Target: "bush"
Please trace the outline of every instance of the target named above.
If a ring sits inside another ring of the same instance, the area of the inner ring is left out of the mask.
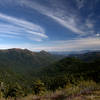
[[[42,95],[46,90],[45,86],[43,82],[40,81],[42,80],[37,80],[33,82],[33,86],[34,94],[38,95]]]
[[[13,85],[8,85],[8,87],[6,87],[5,94],[5,98],[11,97],[15,99],[16,100],[17,97],[23,96],[23,92],[21,86],[17,83]]]

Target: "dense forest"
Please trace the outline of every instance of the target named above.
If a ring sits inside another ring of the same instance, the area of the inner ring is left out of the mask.
[[[100,57],[99,52],[93,52],[85,54],[79,55],[72,55],[67,57],[59,55],[53,55],[49,53],[44,51],[38,52],[34,52],[24,49],[25,50],[19,49],[10,49],[8,50],[1,50],[0,53],[0,97],[7,98],[12,97],[16,99],[18,97],[24,97],[30,95],[28,94],[37,95],[41,95],[48,91],[52,91],[53,92],[60,89],[63,89],[69,86],[71,87],[75,87],[79,85],[81,82],[85,84],[86,87],[86,85],[91,86],[91,84],[94,88],[95,84],[99,84],[100,80]],[[59,99],[54,99],[57,100]]]

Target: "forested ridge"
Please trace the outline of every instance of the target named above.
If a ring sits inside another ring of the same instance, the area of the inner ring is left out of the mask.
[[[55,91],[60,88],[62,88],[62,89],[70,85],[68,84],[75,86],[79,84],[81,83],[79,82],[85,82],[86,80],[86,83],[90,82],[97,84],[99,84],[100,80],[100,61],[99,57],[95,56],[98,54],[91,53],[92,57],[93,57],[94,54],[94,59],[85,61],[85,55],[87,54],[83,54],[84,60],[81,55],[81,60],[80,58],[76,56],[72,56],[63,58],[63,56],[53,55],[49,53],[44,51],[38,52],[34,52],[24,49],[10,49],[8,50],[1,50],[0,53],[0,86],[2,95],[1,96],[5,98],[12,97],[21,97],[26,96],[30,94],[42,94],[48,91]],[[89,58],[88,56],[88,59],[91,59],[91,57]],[[87,60],[87,55],[86,58]]]

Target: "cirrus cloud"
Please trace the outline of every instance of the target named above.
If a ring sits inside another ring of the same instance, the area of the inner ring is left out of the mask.
[[[35,10],[44,15],[52,19],[67,29],[68,29],[74,33],[80,35],[84,35],[82,34],[87,35],[92,33],[90,32],[94,30],[94,22],[93,24],[91,19],[90,19],[84,23],[81,20],[82,16],[80,16],[80,13],[73,8],[68,7],[67,9],[64,5],[63,7],[61,6],[60,5],[60,0],[58,5],[58,1],[56,0],[55,1],[50,3],[50,5],[53,7],[49,7],[45,5],[37,3],[37,2],[29,0],[21,0],[16,2],[22,7],[27,7],[33,9],[31,10]],[[76,4],[77,4],[79,9],[83,7],[85,2],[85,0],[76,0]],[[67,6],[69,6],[68,4]]]
[[[45,39],[49,37],[45,34],[45,29],[42,27],[38,25],[22,19],[20,19],[10,16],[0,13],[0,21],[4,21],[5,22],[1,22],[0,25],[0,36],[14,37],[21,38],[26,37],[28,39],[32,38],[30,39],[36,41],[41,40],[42,42],[42,39]]]

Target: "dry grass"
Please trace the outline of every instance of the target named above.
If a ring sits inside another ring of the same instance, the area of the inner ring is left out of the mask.
[[[96,91],[93,91],[93,92],[89,94],[90,93],[86,94],[83,94],[70,97],[67,97],[65,92],[64,94],[64,91],[57,91],[54,93],[50,93],[50,92],[43,96],[36,96],[30,95],[26,97],[17,99],[18,100],[100,100],[100,90]],[[11,98],[8,98],[10,99],[6,99],[9,100],[15,100]],[[1,100],[6,100],[2,98],[3,99],[0,99]]]
[[[34,95],[30,95],[26,97],[17,99],[18,100],[100,100],[100,86],[96,85],[94,82],[90,81],[91,82],[81,82],[79,85],[75,86],[70,85],[72,84],[66,85],[68,86],[64,88],[66,89],[61,89],[54,92],[50,92],[50,91],[41,96],[37,95],[39,96],[36,95],[32,96]],[[11,98],[8,98],[10,99],[6,99],[9,100],[15,100]],[[4,99],[0,99],[1,100],[6,100]]]

